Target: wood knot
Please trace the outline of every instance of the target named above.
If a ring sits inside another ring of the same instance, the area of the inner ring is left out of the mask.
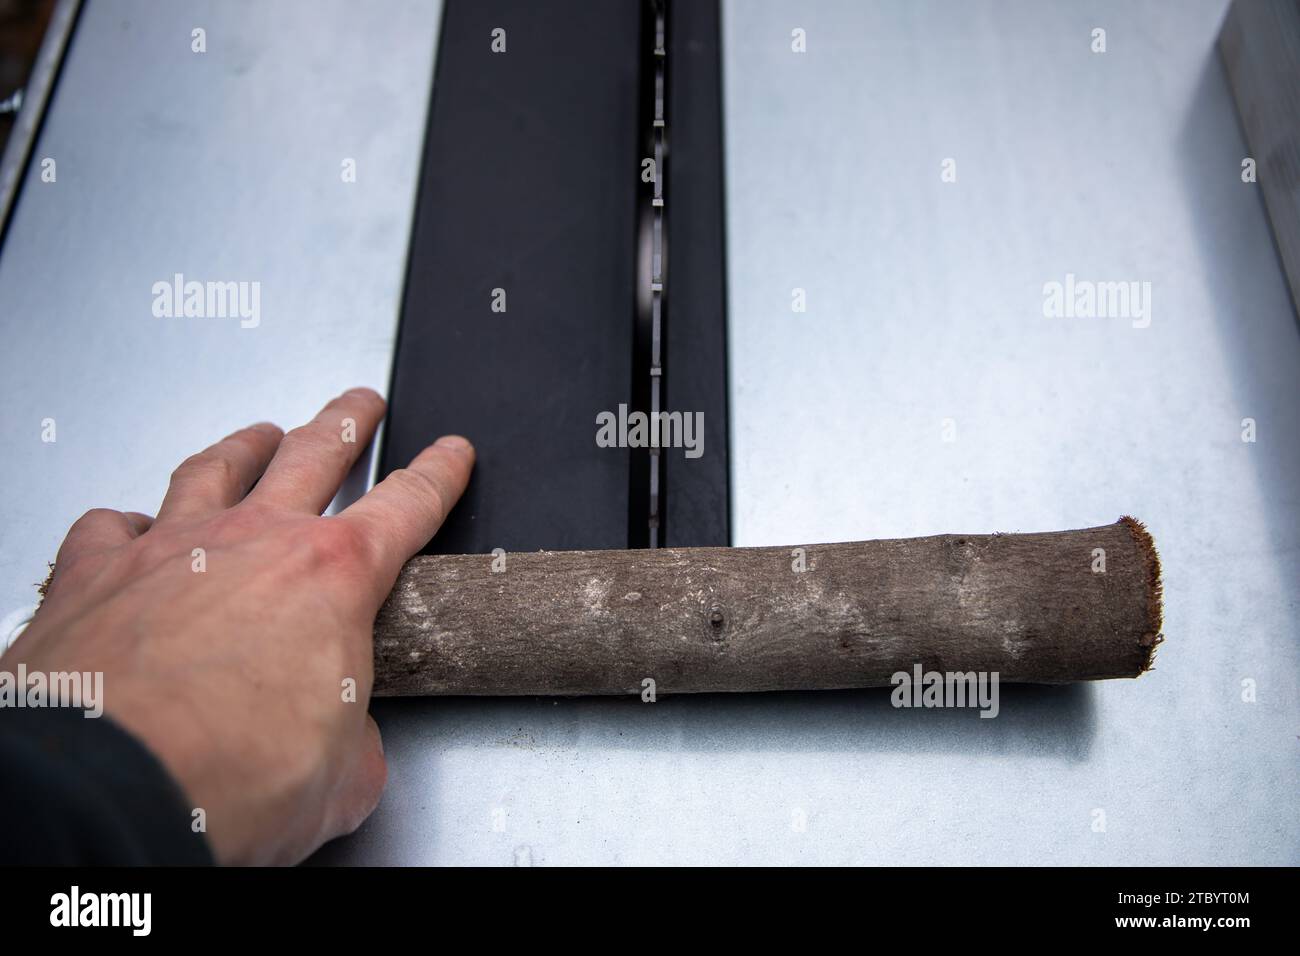
[[[725,614],[723,608],[718,605],[713,605],[708,612],[708,621],[711,628],[717,635],[721,632],[725,624]]]

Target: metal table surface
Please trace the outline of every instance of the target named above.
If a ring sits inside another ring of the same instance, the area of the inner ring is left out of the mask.
[[[1239,180],[1244,144],[1213,40],[1227,3],[853,3],[736,2],[724,6],[734,545],[797,544],[880,536],[1067,528],[1142,516],[1162,549],[1167,639],[1154,672],[1138,680],[1062,688],[1002,687],[1001,713],[893,710],[884,691],[613,700],[444,700],[376,702],[391,772],[382,806],[357,834],[323,849],[316,861],[384,863],[1300,863],[1297,585],[1300,337],[1257,190]],[[0,504],[0,616],[25,608],[68,523],[93,504],[153,511],[172,466],[199,445],[252,419],[301,420],[334,388],[386,382],[437,26],[436,2],[389,2],[372,18],[343,3],[214,4],[89,4],[35,152],[58,158],[58,182],[25,187],[0,262],[3,500]],[[259,328],[153,319],[149,287],[177,272],[263,283]],[[1044,317],[1042,285],[1066,278],[1151,282],[1151,321]],[[189,32],[205,26],[210,52],[190,54]],[[340,183],[341,158],[358,158],[358,183]],[[1107,53],[1089,51],[1092,28],[1107,29]],[[57,443],[40,441],[42,419],[57,419]],[[807,53],[790,51],[792,29],[806,30]],[[1245,417],[1257,422],[1257,442],[1240,441]],[[805,290],[807,311],[792,311],[793,289]],[[946,158],[956,159],[956,182],[940,178]]]

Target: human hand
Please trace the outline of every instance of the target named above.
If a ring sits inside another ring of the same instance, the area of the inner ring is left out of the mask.
[[[327,840],[355,829],[376,807],[387,775],[379,732],[367,709],[372,683],[373,620],[405,561],[428,542],[463,492],[474,464],[474,448],[456,435],[442,438],[337,516],[320,517],[384,416],[385,402],[372,390],[356,388],[330,402],[313,422],[285,434],[269,423],[245,428],[187,460],[174,473],[156,519],[97,508],[75,522],[59,550],[48,592],[35,618],[2,659],[9,670],[103,672],[104,711],[149,747],[205,816],[208,839],[218,861],[226,863],[289,863],[299,861]]]

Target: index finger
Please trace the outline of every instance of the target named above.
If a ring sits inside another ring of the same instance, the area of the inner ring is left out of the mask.
[[[462,437],[449,434],[423,450],[407,467],[392,472],[359,500],[339,514],[337,518],[361,527],[367,539],[378,543],[380,569],[389,588],[396,579],[402,565],[432,538],[464,491],[475,461],[474,447]]]

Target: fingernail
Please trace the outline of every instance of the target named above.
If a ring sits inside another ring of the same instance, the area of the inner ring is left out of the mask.
[[[344,394],[346,396],[363,396],[379,398],[382,400],[382,397],[373,389],[366,387],[358,387],[347,390]]]
[[[462,436],[454,435],[445,435],[437,439],[434,444],[437,446],[461,450],[466,450],[472,447],[470,442]]]

